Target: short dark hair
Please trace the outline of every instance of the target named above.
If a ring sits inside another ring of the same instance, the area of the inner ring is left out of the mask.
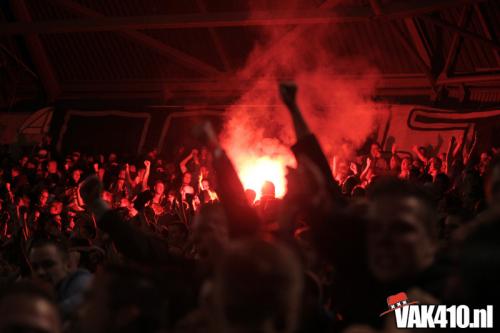
[[[34,238],[29,246],[29,250],[28,253],[29,253],[35,248],[39,248],[47,246],[55,246],[58,252],[66,259],[69,253],[69,248],[68,244],[66,240],[62,238],[35,238],[35,240]]]
[[[425,228],[431,237],[436,238],[438,235],[437,225],[438,225],[437,217],[435,213],[436,209],[436,203],[433,201],[428,189],[418,185],[413,184],[407,181],[397,179],[389,177],[383,177],[369,188],[368,193],[369,198],[376,201],[377,199],[384,198],[402,199],[409,198],[415,198],[423,205],[424,209],[422,213],[424,217]]]

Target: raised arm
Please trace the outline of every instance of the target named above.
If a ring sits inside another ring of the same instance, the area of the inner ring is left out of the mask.
[[[151,163],[149,160],[145,160],[144,163],[146,169],[145,170],[145,171],[142,182],[142,191],[144,191],[148,189],[149,188],[148,184],[150,173]]]
[[[450,140],[447,152],[445,164],[445,172],[449,177],[450,175],[451,168],[454,159],[453,154],[456,144],[456,139],[453,135],[450,139]]]
[[[461,136],[460,141],[460,142],[456,147],[454,151],[453,155],[455,159],[463,159],[463,154],[464,146],[466,142],[468,135],[468,134],[470,130],[470,126],[468,126],[465,130],[463,135]]]
[[[477,150],[477,140],[478,142],[477,135],[477,130],[474,134],[472,145],[469,151],[466,155],[464,159],[464,165],[468,168],[471,166],[472,162],[474,159],[474,155],[476,154]]]
[[[418,148],[419,147],[415,145],[412,147],[412,151],[416,154],[417,158],[421,161],[426,165],[427,165],[428,161],[427,157],[426,157],[422,154]]]
[[[292,148],[298,163],[301,163],[302,157],[307,157],[312,163],[318,167],[325,181],[329,191],[336,199],[340,199],[340,190],[335,182],[334,178],[327,159],[321,148],[320,144],[309,128],[296,102],[297,86],[293,83],[280,83],[280,92],[282,100],[288,109],[294,126],[297,142]]]
[[[215,170],[215,175],[218,186],[217,193],[228,220],[228,228],[230,237],[237,238],[254,235],[258,232],[261,222],[256,212],[249,204],[244,192],[243,186],[233,165],[219,143],[215,132],[210,123],[204,124],[204,131],[209,142],[209,146],[213,152],[213,166]]]
[[[134,186],[134,183],[130,175],[130,167],[128,163],[125,164],[125,169],[126,179],[127,183],[132,187]]]
[[[187,163],[193,158],[194,154],[194,149],[186,158],[181,161],[179,165],[182,173],[184,174],[185,173],[188,171],[187,167]]]

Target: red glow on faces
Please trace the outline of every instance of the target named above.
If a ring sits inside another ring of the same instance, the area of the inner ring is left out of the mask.
[[[286,165],[284,158],[280,157],[276,157],[274,158],[266,156],[261,156],[263,157],[251,158],[245,161],[240,161],[240,163],[237,167],[240,179],[245,189],[251,189],[255,191],[257,195],[256,199],[258,200],[261,196],[261,190],[264,182],[269,181],[275,185],[276,197],[279,198],[283,197],[286,192],[286,183],[285,179]]]

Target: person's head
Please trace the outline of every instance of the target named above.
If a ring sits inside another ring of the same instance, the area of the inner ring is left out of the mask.
[[[399,171],[400,169],[401,162],[399,158],[396,156],[392,156],[390,160],[390,170],[393,171]]]
[[[246,189],[245,191],[245,195],[250,205],[253,205],[255,202],[256,196],[256,192],[254,190],[250,189]]]
[[[19,161],[19,165],[24,167],[27,163],[29,161],[29,157],[25,155],[24,157],[23,155]]]
[[[407,158],[404,158],[401,163],[401,171],[407,173],[409,173],[410,169],[411,169],[412,165],[411,159]]]
[[[374,158],[380,158],[381,156],[381,149],[379,144],[377,143],[373,143],[370,147],[370,155]]]
[[[275,196],[275,188],[274,184],[270,181],[265,181],[261,189],[261,197],[269,197],[274,198]]]
[[[298,321],[299,309],[303,287],[303,276],[302,269],[294,253],[281,244],[267,242],[262,240],[251,239],[231,244],[218,264],[215,269],[213,295],[215,318],[220,326],[220,330],[225,332],[252,331],[262,331],[266,328],[274,332],[294,332]]]
[[[119,207],[121,208],[125,208],[129,209],[131,206],[131,204],[128,198],[125,197],[120,199]]]
[[[76,151],[74,153],[73,151],[72,158],[73,162],[76,163],[80,160],[81,155],[80,152]]]
[[[40,149],[38,152],[36,159],[40,161],[43,161],[47,159],[48,155],[48,151],[45,149]]]
[[[20,170],[17,166],[13,166],[15,167],[12,167],[11,172],[11,177],[14,178],[20,175]]]
[[[50,333],[58,333],[62,332],[61,322],[54,295],[42,285],[40,285],[32,281],[23,281],[13,285],[1,295],[0,300],[0,332],[6,333],[23,332]]]
[[[423,163],[418,159],[414,159],[412,164],[413,168],[414,168],[420,171],[420,173],[423,169]]]
[[[103,191],[101,195],[102,200],[111,205],[113,201],[113,195],[108,191]]]
[[[124,187],[125,183],[125,178],[118,178],[117,182],[117,186],[120,190],[121,189]]]
[[[80,182],[81,178],[82,171],[79,169],[74,169],[72,173],[72,179],[76,184]]]
[[[442,165],[442,161],[437,157],[432,157],[429,162],[429,171],[432,173],[438,173],[441,171]]]
[[[79,311],[72,331],[79,332],[108,333],[117,333],[122,332],[131,333],[142,332],[147,333],[164,332],[168,322],[168,306],[163,286],[165,283],[149,272],[138,267],[128,266],[108,266],[95,275],[92,289]]]
[[[116,154],[112,152],[113,153],[110,153],[108,157],[108,161],[111,163],[113,163],[117,161],[117,156]]]
[[[29,253],[29,260],[32,268],[32,272],[35,277],[50,284],[55,287],[60,284],[63,279],[68,275],[70,271],[68,254],[69,252],[66,244],[61,241],[42,239],[35,239],[31,245]]]
[[[165,190],[165,186],[163,182],[161,181],[157,181],[154,186],[154,189],[155,195],[159,195],[160,196],[164,194]]]
[[[183,175],[183,185],[190,185],[192,180],[192,174],[189,172],[185,172]]]
[[[173,203],[176,198],[176,191],[174,190],[169,190],[167,196],[167,200],[168,202]]]
[[[200,151],[200,158],[203,160],[207,160],[209,156],[209,151],[207,147],[202,147]]]
[[[48,190],[44,189],[43,189],[40,194],[39,197],[39,205],[41,206],[45,206],[47,203],[49,198],[49,194]]]
[[[201,184],[201,190],[210,190],[210,183],[208,179],[202,179]]]
[[[202,178],[206,178],[209,177],[209,168],[203,165],[200,168],[200,173],[202,177]]]
[[[63,203],[59,201],[53,201],[50,206],[49,211],[50,215],[55,216],[55,215],[59,215],[62,213],[63,207]]]
[[[48,162],[47,167],[48,173],[53,174],[57,173],[57,161],[53,160],[52,160]]]
[[[402,181],[390,180],[381,180],[371,191],[372,201],[370,219],[367,230],[368,260],[370,270],[378,280],[384,283],[394,282],[414,278],[432,265],[437,248],[437,222],[435,218],[434,207],[424,192]]]

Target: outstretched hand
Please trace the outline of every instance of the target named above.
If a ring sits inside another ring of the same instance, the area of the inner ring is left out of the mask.
[[[287,107],[292,108],[296,106],[296,101],[297,85],[293,82],[281,82],[279,85],[279,89],[281,97],[284,103]]]

